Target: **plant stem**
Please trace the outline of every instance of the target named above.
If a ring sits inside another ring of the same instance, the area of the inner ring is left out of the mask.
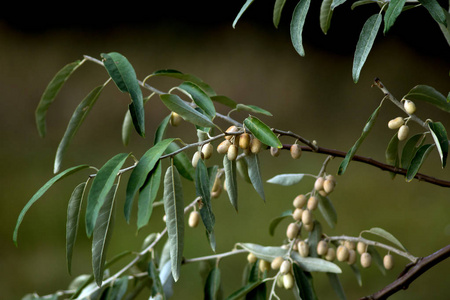
[[[234,250],[227,252],[219,254],[207,256],[200,257],[188,259],[184,259],[183,262],[183,264],[185,264],[202,261],[217,259],[243,253],[247,253],[249,251],[242,249],[234,249]]]

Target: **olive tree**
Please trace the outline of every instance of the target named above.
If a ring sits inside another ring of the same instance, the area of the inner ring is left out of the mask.
[[[170,299],[183,266],[192,263],[203,263],[206,269],[204,286],[194,287],[203,290],[205,299],[280,299],[289,289],[295,299],[317,299],[312,278],[318,273],[325,273],[338,299],[347,299],[338,274],[346,270],[354,273],[358,282],[362,285],[361,270],[375,264],[383,271],[392,269],[397,255],[410,261],[395,281],[363,299],[384,299],[409,285],[426,271],[450,256],[450,245],[422,258],[409,252],[400,240],[384,228],[361,228],[359,235],[328,235],[327,228],[336,228],[338,213],[332,201],[333,190],[343,188],[338,185],[339,177],[345,175],[351,162],[359,162],[385,171],[392,177],[404,177],[406,182],[421,181],[444,187],[450,187],[450,182],[418,172],[430,154],[437,153],[442,169],[446,166],[449,144],[446,130],[442,122],[422,116],[416,109],[416,102],[425,102],[450,113],[450,97],[428,85],[415,85],[404,95],[394,95],[379,78],[375,78],[372,86],[380,91],[380,101],[368,118],[353,146],[347,151],[326,148],[303,134],[271,127],[260,116],[272,116],[271,112],[257,105],[239,103],[224,95],[217,94],[213,87],[195,75],[171,69],[155,70],[140,81],[130,61],[122,53],[108,52],[97,58],[86,55],[62,68],[47,86],[36,109],[36,126],[41,137],[46,136],[46,114],[64,84],[77,69],[92,64],[106,71],[106,81],[92,89],[75,109],[57,148],[53,168],[55,174],[32,196],[19,215],[12,239],[17,246],[19,228],[29,208],[58,181],[81,172],[89,172],[74,189],[68,202],[66,232],[67,270],[71,273],[74,247],[79,229],[84,228],[87,237],[92,239],[92,275],[78,275],[70,285],[46,296],[28,294],[22,299],[133,299],[141,295],[154,299]],[[145,119],[145,108],[159,104],[167,108],[167,114],[161,117],[159,126],[152,128],[153,144],[140,158],[128,151],[107,158],[99,168],[86,164],[64,167],[64,157],[79,128],[107,85],[115,85],[120,92],[128,94],[131,101],[122,121],[122,143],[127,146],[134,133],[143,138],[148,136]],[[309,188],[292,199],[292,204],[268,222],[269,234],[278,237],[279,245],[271,246],[239,241],[227,252],[216,253],[215,222],[221,222],[220,212],[213,211],[215,198],[227,197],[233,209],[238,211],[238,185],[246,181],[263,201],[273,201],[265,196],[264,185],[271,184],[285,187],[297,184],[306,178],[314,180]],[[362,28],[355,50],[351,77],[356,84],[382,24],[386,35],[402,12],[411,9],[420,9],[434,19],[450,45],[450,13],[434,0],[409,1],[404,0],[380,1],[362,0],[353,2],[352,9],[365,4],[377,7]],[[147,235],[141,247],[111,257],[107,251],[117,217],[123,217],[129,224],[134,206],[137,206],[136,224],[138,231],[149,224],[154,207],[164,207],[164,230]],[[307,152],[325,157],[315,174],[299,173],[281,173],[263,182],[260,153],[265,151],[274,158],[287,151],[295,164]],[[394,132],[385,150],[385,162],[356,154],[377,120],[381,107],[390,103],[400,110],[387,125]],[[247,256],[243,261],[243,284],[230,294],[225,296],[222,289],[221,266],[230,256]],[[212,254],[186,259],[183,254],[186,223],[190,227],[203,227]],[[311,0],[300,0],[291,14],[290,33],[293,46],[300,56],[305,56],[302,33]],[[326,34],[330,26],[333,13],[345,0],[323,0],[320,11],[320,29]],[[197,140],[189,141],[183,136],[167,136],[168,126],[183,126],[194,132]],[[165,91],[150,83],[155,77],[176,79],[178,84]],[[272,23],[277,28],[286,0],[275,0]],[[234,28],[254,0],[247,0],[232,23]],[[120,185],[126,189],[123,207],[118,207],[117,192]],[[341,160],[338,170],[329,170],[329,161],[336,158]],[[417,123],[421,129],[413,134],[410,130],[411,123]],[[245,112],[248,116],[242,119],[233,116],[236,111]],[[183,192],[184,185],[193,185],[193,193]],[[219,164],[211,163],[211,156],[220,156]],[[275,232],[283,221],[288,221],[283,230]],[[112,266],[119,266],[116,272],[110,272]],[[162,200],[158,200],[158,192],[162,192]]]

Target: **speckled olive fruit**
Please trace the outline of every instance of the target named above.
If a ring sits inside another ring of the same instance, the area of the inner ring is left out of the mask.
[[[250,145],[250,137],[248,133],[244,133],[240,135],[239,142],[239,147],[242,149],[248,149]]]
[[[326,255],[328,250],[328,243],[326,241],[322,240],[318,242],[317,247],[317,254],[320,255]]]
[[[270,147],[270,152],[271,156],[276,157],[278,157],[280,154],[280,148],[272,147]]]
[[[193,156],[192,161],[192,165],[195,169],[197,165],[199,160],[202,159],[203,154],[201,153],[203,152],[197,151],[196,151]]]
[[[315,196],[311,196],[308,200],[307,205],[307,209],[313,211],[311,210],[315,210],[318,206],[319,202],[319,198]]]
[[[390,270],[394,267],[394,259],[392,255],[390,254],[386,254],[383,259],[383,264],[385,268],[385,269]]]
[[[409,132],[409,127],[407,125],[403,125],[399,128],[398,132],[398,136],[397,134],[399,140],[401,141],[405,140],[408,136]]]
[[[262,147],[262,144],[260,140],[256,138],[253,138],[251,141],[250,147],[251,153],[255,154],[259,153]]]
[[[358,242],[357,245],[357,251],[360,255],[361,254],[367,251],[367,245],[363,242]]]
[[[357,255],[356,256],[356,251],[354,249],[350,249],[348,250],[349,252],[349,256],[347,262],[349,265],[353,265],[356,261]]]
[[[207,143],[202,146],[201,151],[203,154],[204,159],[209,159],[212,155],[213,151],[213,147],[211,143]]]
[[[169,119],[171,126],[177,127],[175,126],[177,126],[181,123],[182,119],[182,117],[178,114],[174,112],[171,113],[170,121]]]
[[[343,245],[339,245],[336,252],[336,256],[338,260],[339,261],[343,262],[348,260],[349,254],[349,250]]]
[[[276,270],[278,270],[282,264],[284,260],[283,257],[279,256],[275,258],[274,258],[271,263],[271,269]]]
[[[346,240],[344,243],[345,246],[350,250],[354,250],[356,249],[356,245],[355,242]]]
[[[302,153],[302,151],[301,146],[297,144],[293,144],[290,148],[290,152],[291,156],[293,159],[297,159],[301,157]]]
[[[309,254],[309,245],[304,241],[299,241],[297,245],[299,254],[303,257],[307,257]]]
[[[226,133],[232,133],[237,132],[240,130],[234,125],[230,126],[226,131]],[[229,140],[235,135],[225,135],[225,139]]]
[[[388,128],[391,129],[397,129],[401,127],[404,123],[404,119],[401,117],[396,117],[388,122]]]
[[[251,264],[256,262],[257,261],[257,257],[252,253],[250,252],[247,256],[247,261]]]
[[[302,208],[296,208],[293,212],[292,217],[293,215],[293,219],[297,221],[301,221],[303,210]]]
[[[294,279],[292,274],[290,273],[288,273],[283,275],[283,284],[284,288],[288,290],[293,288],[294,284]]]
[[[268,261],[261,259],[259,262],[259,270],[262,272],[269,271],[270,269],[270,263]]]
[[[189,216],[188,223],[188,225],[192,228],[194,228],[198,226],[200,218],[200,213],[197,211],[192,211]]]
[[[228,149],[231,145],[231,142],[229,140],[225,140],[223,141],[219,144],[217,148],[217,152],[220,154],[226,154],[228,150]]]
[[[361,254],[360,261],[361,265],[363,268],[367,268],[370,267],[372,261],[372,257],[371,256],[368,252],[363,252],[365,253]]]
[[[326,192],[324,193],[330,194],[334,189],[336,184],[334,180],[329,179],[325,179],[325,180],[323,184],[323,190]]]
[[[314,185],[314,189],[317,191],[319,191],[323,189],[324,178],[322,177],[318,177],[315,181]]]
[[[415,114],[413,113],[417,110],[416,109],[415,103],[409,100],[405,100],[403,104],[404,106],[405,111],[410,115]]]
[[[302,221],[304,225],[305,223],[305,225],[313,223],[313,216],[310,210],[307,209],[303,211],[302,216]]]
[[[297,196],[296,197],[293,201],[293,206],[296,208],[303,208],[306,204],[308,199],[305,195],[301,194]]]
[[[329,261],[333,261],[336,257],[336,251],[333,247],[329,247],[325,256],[325,259]]]
[[[303,224],[303,229],[307,231],[308,232],[312,232],[314,228],[314,222],[313,222],[309,224]]]
[[[291,269],[291,262],[288,260],[284,260],[281,265],[280,267],[280,271],[283,275],[284,274],[290,273]]]
[[[299,225],[296,223],[294,222],[289,224],[286,231],[286,235],[288,239],[292,239],[296,238],[299,232]]]
[[[227,152],[227,156],[228,160],[232,161],[236,160],[238,153],[238,147],[236,145],[232,144],[233,145],[230,145]]]

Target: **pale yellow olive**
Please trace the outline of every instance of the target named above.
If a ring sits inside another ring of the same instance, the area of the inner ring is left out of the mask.
[[[294,222],[289,224],[286,231],[286,235],[288,239],[292,239],[296,238],[299,232],[299,225],[296,223]]]
[[[349,254],[349,250],[343,245],[339,245],[336,252],[336,256],[338,260],[339,261],[343,262],[348,260]]]
[[[188,223],[191,228],[194,228],[198,226],[200,218],[200,213],[197,211],[192,211],[189,216]]]
[[[217,148],[217,152],[220,154],[226,154],[228,150],[228,149],[231,145],[231,142],[229,140],[225,140],[223,141],[219,144]]]
[[[336,257],[336,251],[333,247],[329,247],[325,256],[325,259],[329,261],[333,261]]]
[[[177,127],[175,126],[177,126],[181,123],[182,119],[182,117],[178,114],[174,112],[171,113],[170,122],[171,126]]]
[[[307,209],[313,211],[311,210],[315,210],[318,206],[319,202],[319,198],[315,196],[311,196],[308,200],[307,205]]]
[[[318,242],[317,247],[317,254],[320,255],[326,255],[328,250],[328,243],[326,241],[322,240]]]
[[[269,271],[270,269],[270,263],[268,261],[261,259],[259,262],[259,270],[262,272]]]
[[[244,133],[240,135],[239,142],[239,147],[242,149],[248,149],[250,145],[250,137],[248,133]]]
[[[307,257],[309,254],[309,246],[306,242],[302,240],[303,241],[299,241],[297,245],[299,254],[303,257]]]
[[[203,145],[201,150],[203,154],[204,158],[205,159],[209,159],[212,155],[213,151],[213,147],[211,143],[208,143]]]
[[[386,254],[383,259],[383,264],[385,268],[385,269],[390,270],[394,267],[394,259],[392,255],[390,254]]]
[[[372,257],[371,256],[368,252],[363,252],[365,253],[361,254],[360,261],[361,265],[363,268],[367,268],[370,267],[372,261]]]
[[[357,255],[356,256],[356,251],[354,249],[350,249],[348,250],[349,252],[349,256],[347,262],[349,265],[353,265],[356,261]]]
[[[293,213],[293,219],[297,221],[301,221],[303,210],[302,208],[296,208]]]
[[[324,179],[323,177],[318,177],[315,181],[314,185],[314,189],[317,191],[319,191],[323,189]]]
[[[234,125],[230,126],[226,131],[226,133],[232,133],[237,132],[240,130]],[[225,139],[230,140],[233,136],[234,135],[225,135]]]
[[[284,260],[283,257],[279,256],[275,258],[274,258],[271,263],[271,269],[276,270],[278,270],[282,264]]]
[[[257,261],[257,257],[252,253],[250,252],[247,256],[247,261],[251,264],[256,262]]]
[[[283,275],[283,284],[284,288],[288,290],[293,288],[294,284],[294,279],[292,274],[290,273],[288,273]]]
[[[409,132],[409,127],[407,125],[403,125],[399,128],[398,132],[398,136],[397,134],[399,140],[401,141],[405,140],[408,136]]]
[[[307,202],[308,198],[306,198],[306,196],[302,194],[301,194],[297,196],[296,197],[293,202],[293,206],[296,208],[300,208],[304,207]]]
[[[417,110],[416,109],[415,103],[409,100],[405,100],[403,104],[404,106],[405,111],[410,115],[415,114],[413,113]]]
[[[302,153],[302,151],[301,146],[297,144],[293,144],[290,148],[290,152],[291,156],[293,159],[297,159],[301,157]]]
[[[193,156],[192,161],[192,165],[195,169],[196,168],[199,160],[202,159],[202,154],[203,156],[202,152],[198,151],[196,151]]]
[[[262,147],[262,144],[260,140],[256,138],[253,138],[251,141],[250,147],[251,153],[255,154],[259,153]]]
[[[280,271],[283,275],[284,274],[290,273],[291,269],[291,262],[288,260],[284,260],[281,265],[280,267]]]
[[[228,160],[232,161],[236,160],[238,153],[238,147],[236,145],[232,144],[233,145],[230,145],[227,152],[227,156]]]
[[[391,129],[397,129],[401,127],[404,123],[404,119],[401,117],[396,117],[388,122],[388,128]]]
[[[334,190],[335,186],[335,184],[336,184],[334,180],[326,179],[323,184],[323,189],[325,192],[325,193],[329,194]]]
[[[367,251],[367,245],[363,242],[358,242],[357,245],[357,251],[360,255],[361,254]]]
[[[303,211],[302,216],[302,220],[303,224],[308,225],[308,224],[312,224],[313,222],[313,216],[310,210],[308,209],[307,209]]]

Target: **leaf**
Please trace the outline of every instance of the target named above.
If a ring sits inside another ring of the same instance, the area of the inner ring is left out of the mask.
[[[253,290],[257,287],[262,283],[262,280],[258,280],[258,281],[251,282],[234,292],[225,299],[228,300],[235,300],[240,299],[247,294]]]
[[[434,141],[440,156],[442,168],[444,168],[446,165],[447,158],[449,149],[449,143],[446,130],[442,123],[440,122],[428,122],[428,126],[432,135]]]
[[[362,286],[362,278],[361,273],[357,265],[355,264],[351,265],[350,266],[350,267],[356,279],[359,286]]]
[[[273,132],[267,125],[257,118],[253,116],[249,116],[244,120],[244,124],[247,129],[258,139],[264,144],[276,148],[282,148],[282,145],[277,136]]]
[[[89,167],[88,165],[79,165],[81,166],[72,167],[60,173],[52,178],[43,185],[32,197],[27,203],[22,210],[19,215],[15,228],[13,235],[13,241],[17,247],[18,230],[21,224],[26,213],[29,209],[47,190],[54,184],[63,178],[76,172]]]
[[[287,0],[276,0],[275,3],[273,13],[273,23],[276,29],[277,29],[281,18],[281,14],[286,1]]]
[[[360,1],[355,1],[351,6],[351,10],[353,10],[357,7],[369,4],[373,4],[375,2],[371,0],[358,0]]]
[[[144,184],[150,172],[155,166],[164,152],[167,148],[174,140],[174,138],[170,138],[161,141],[156,144],[148,150],[145,153],[141,158],[135,167],[130,175],[126,190],[126,198],[124,208],[124,213],[126,221],[129,223],[133,201],[135,196],[138,191]]]
[[[220,298],[218,296],[219,294],[221,282],[221,273],[219,268],[215,266],[216,267],[212,268],[207,277],[204,289],[204,299],[207,300],[216,300]]]
[[[240,176],[248,183],[252,183],[251,182],[248,172],[248,165],[245,159],[238,159],[236,162],[237,167],[237,171]]]
[[[450,112],[450,104],[447,100],[445,96],[432,87],[427,85],[417,85],[410,90],[403,98],[413,101],[421,101],[426,102],[435,106],[443,111]]]
[[[372,260],[378,268],[383,275],[387,274],[386,273],[386,269],[384,267],[383,262],[383,258],[382,258],[377,250],[377,248],[371,245],[369,245],[367,249],[367,252],[371,255],[372,259]]]
[[[181,181],[177,170],[174,166],[169,166],[166,172],[164,182],[164,207],[166,215],[166,223],[170,248],[171,268],[173,278],[175,282],[179,279],[182,257],[184,244],[184,204]]]
[[[420,3],[425,7],[436,22],[445,26],[447,25],[446,21],[446,17],[443,9],[440,5],[436,0],[419,0]]]
[[[236,108],[237,104],[235,101],[226,96],[221,95],[217,95],[215,96],[211,96],[211,100],[215,102],[217,102],[233,109]]]
[[[333,0],[322,0],[322,2],[320,10],[320,26],[324,34],[327,34],[328,29],[329,30],[333,12],[333,10],[331,7]]]
[[[347,298],[345,292],[337,274],[333,273],[326,273],[329,280],[331,286],[340,300],[347,300]]]
[[[290,31],[291,41],[295,49],[301,56],[305,56],[305,52],[303,47],[302,36],[303,29],[305,21],[310,5],[311,0],[300,0],[294,9],[291,21],[290,27]]]
[[[397,246],[407,252],[407,250],[401,243],[401,242],[390,233],[383,229],[378,227],[374,227],[369,230],[364,230],[363,232],[371,233],[375,235],[379,236],[389,241]]]
[[[382,18],[381,14],[375,14],[368,18],[368,19],[365,23],[360,34],[359,39],[357,43],[355,52],[354,56],[352,73],[354,82],[356,83],[358,82],[361,70],[367,58],[372,47],[377,34],[381,24]]]
[[[268,180],[266,181],[269,183],[276,184],[284,186],[290,186],[298,183],[304,178],[305,174],[299,173],[298,174],[292,173],[294,174],[280,174],[275,176]]]
[[[321,224],[321,223],[314,219],[314,223],[313,230],[309,233],[308,242],[310,249],[310,256],[314,258],[316,258],[319,256],[317,252],[317,246],[318,242],[322,239],[323,230]]]
[[[446,26],[440,23],[439,22],[439,26],[448,44],[450,45],[450,13],[444,10],[445,18],[446,16],[446,21],[447,25]],[[447,96],[447,100],[449,99]]]
[[[148,264],[148,274],[151,279],[152,279],[153,283],[151,288],[152,292],[151,293],[152,297],[157,297],[158,295],[161,299],[165,299],[165,294],[164,292],[162,283],[154,262],[152,259]]]
[[[152,214],[154,200],[156,199],[161,181],[162,171],[161,161],[158,161],[156,165],[150,172],[145,182],[139,192],[138,203],[138,209],[137,226],[138,230],[147,225],[149,221]]]
[[[338,6],[346,2],[346,0],[333,0],[331,5],[331,9],[333,10]]]
[[[201,113],[196,110],[190,106],[177,95],[169,94],[160,95],[160,98],[167,108],[179,114],[182,118],[191,123],[203,127],[213,127],[215,126],[208,117]]]
[[[344,159],[341,163],[339,167],[338,174],[340,175],[344,174],[348,165],[353,158],[353,157],[362,143],[369,133],[375,122],[382,104],[382,101],[380,104],[375,110],[369,118],[359,138],[352,147],[347,153]]]
[[[192,181],[194,180],[194,169],[190,160],[186,154],[187,153],[181,152],[172,157],[173,158],[173,162],[178,171],[179,171],[180,175],[189,180]],[[173,153],[178,150],[181,148],[175,143],[171,143],[167,148],[166,152],[164,153],[168,154]]]
[[[399,140],[396,132],[391,139],[386,149],[385,154],[386,163],[392,166],[397,167],[399,166],[399,162],[398,147]],[[392,180],[394,178],[396,174],[394,172],[390,172]]]
[[[113,282],[111,287],[109,288],[108,293],[106,299],[111,300],[118,300],[122,299],[126,292],[128,287],[128,276],[123,276]]]
[[[113,229],[114,223],[114,201],[118,185],[117,184],[112,186],[106,195],[98,214],[93,231],[92,248],[92,261],[94,278],[98,286],[102,285],[106,255]]]
[[[384,34],[386,34],[392,26],[397,18],[400,14],[405,4],[406,0],[392,0],[391,2],[390,0],[388,7],[384,16]]]
[[[251,182],[254,188],[263,200],[265,201],[265,195],[263,187],[263,183],[262,179],[260,166],[259,159],[258,155],[254,154],[251,154],[244,157],[247,162],[248,168],[248,174]]]
[[[145,134],[145,117],[143,103],[143,96],[136,75],[134,68],[124,56],[116,52],[107,53],[102,53],[101,55],[103,59],[104,65],[108,73],[120,91],[129,94],[132,101],[129,108],[133,121],[134,126],[139,135],[144,136]]]
[[[336,210],[331,201],[328,197],[323,197],[322,195],[318,194],[319,199],[319,203],[318,208],[325,220],[332,229],[334,228],[337,223],[337,214]]]
[[[66,65],[60,70],[56,74],[49,83],[41,97],[40,101],[36,109],[35,114],[36,123],[39,134],[41,137],[45,137],[46,133],[46,115],[50,105],[52,104],[55,98],[64,84],[77,68],[82,65],[83,61],[77,60],[77,61],[70,63]]]
[[[281,221],[287,217],[292,217],[292,215],[293,211],[291,209],[285,211],[279,216],[271,220],[270,224],[269,225],[269,233],[272,237],[274,234],[274,232],[276,228]]]
[[[58,146],[54,163],[54,173],[58,173],[60,170],[62,160],[65,153],[70,143],[77,132],[82,123],[92,108],[99,96],[103,89],[104,85],[101,85],[92,90],[88,95],[78,106],[74,112],[70,120],[63,137]]]
[[[122,124],[122,141],[123,145],[127,146],[129,143],[131,133],[133,126],[131,114],[129,110],[127,110]]]
[[[401,157],[401,167],[405,169],[408,169],[410,165],[411,161],[415,155],[415,154],[419,148],[423,143],[424,139],[424,134],[420,133],[409,138],[403,147]],[[418,142],[421,141],[420,143]]]
[[[94,229],[99,212],[106,198],[109,193],[120,170],[126,160],[130,154],[126,153],[121,153],[116,155],[105,163],[98,172],[94,179],[88,195],[86,212],[85,216],[86,232],[87,236],[90,237]]]
[[[163,76],[175,78],[180,79],[185,81],[189,81],[194,83],[200,87],[211,97],[216,95],[215,91],[207,84],[197,77],[195,75],[183,73],[177,70],[169,69],[163,69],[165,70],[160,70],[156,71],[150,75],[149,74],[148,78],[156,76]]]
[[[76,240],[80,213],[82,200],[85,192],[86,186],[86,181],[76,186],[72,194],[68,204],[67,214],[66,231],[66,256],[68,271],[69,274],[71,274],[72,257],[74,245]]]
[[[268,111],[257,106],[253,105],[251,105],[237,104],[236,107],[237,110],[243,111],[247,111],[253,113],[258,113],[269,116],[272,116],[272,114]]]
[[[296,284],[296,286],[299,291],[300,296],[302,300],[312,300],[317,299],[317,297],[315,293],[312,280],[312,276],[308,273],[304,272],[296,263],[292,264],[294,276]]]
[[[234,160],[232,161],[228,160],[227,156],[225,155],[223,159],[223,164],[225,172],[225,184],[229,199],[236,211],[238,211],[238,190],[237,186],[236,169],[236,161]]]
[[[434,144],[425,144],[418,149],[414,156],[408,169],[407,168],[406,178],[407,182],[409,182],[413,179],[428,156],[430,152],[435,146]]]
[[[211,120],[215,117],[216,113],[214,105],[212,101],[208,95],[198,86],[194,83],[187,81],[186,81],[179,85],[179,88],[183,90],[189,94],[192,98],[195,103],[208,115]]]
[[[164,118],[159,125],[155,133],[154,140],[154,145],[163,140],[165,132],[169,123],[171,116],[171,114],[170,114]]]
[[[232,26],[234,29],[238,21],[242,15],[251,4],[252,4],[254,0],[247,0],[245,4],[243,5],[235,19],[232,25]]]

